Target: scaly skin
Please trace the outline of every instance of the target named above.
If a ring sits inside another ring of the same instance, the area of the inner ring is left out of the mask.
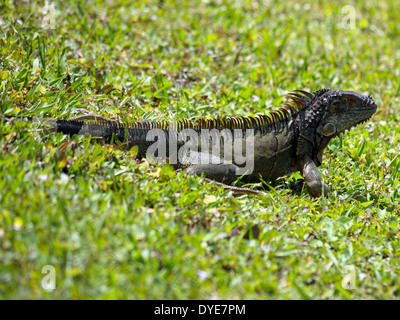
[[[297,108],[288,103],[281,109],[267,116],[263,115],[255,117],[230,117],[223,119],[206,120],[200,119],[195,122],[182,120],[172,125],[166,122],[157,122],[141,121],[126,126],[94,116],[78,118],[74,121],[56,120],[42,120],[50,125],[55,131],[67,134],[89,134],[93,137],[100,138],[106,141],[118,140],[128,145],[128,147],[138,146],[138,159],[145,156],[154,140],[147,141],[151,130],[165,134],[165,149],[167,158],[178,160],[174,167],[185,169],[188,174],[203,175],[208,179],[221,183],[230,184],[242,175],[241,166],[235,162],[235,157],[228,162],[224,156],[224,140],[218,141],[221,151],[212,149],[215,140],[213,140],[206,152],[189,150],[182,158],[177,157],[176,151],[170,149],[170,137],[182,133],[186,128],[198,133],[205,129],[227,130],[233,134],[238,131],[245,137],[246,130],[251,130],[254,134],[254,152],[248,156],[254,163],[253,170],[242,176],[242,181],[251,182],[270,181],[299,170],[310,193],[317,197],[330,192],[317,168],[322,162],[323,152],[331,139],[367,120],[376,112],[377,107],[372,98],[349,91],[323,89],[312,93],[299,90],[288,95]],[[197,141],[189,145],[200,151],[201,143]],[[177,149],[181,148],[187,142],[178,140]],[[246,140],[242,138],[242,145],[248,147]],[[78,121],[87,119],[96,120],[91,122]],[[240,193],[240,188],[232,187],[232,189]],[[205,159],[213,162],[204,164]]]

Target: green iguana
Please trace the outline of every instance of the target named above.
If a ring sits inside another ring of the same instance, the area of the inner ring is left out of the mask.
[[[188,174],[203,175],[207,180],[222,184],[230,184],[240,177],[245,182],[270,181],[299,170],[310,193],[316,197],[330,192],[317,168],[322,162],[323,152],[330,140],[356,125],[366,121],[376,112],[377,107],[371,96],[364,96],[354,92],[334,89],[323,89],[312,93],[301,90],[296,90],[288,95],[291,101],[286,103],[282,108],[267,115],[259,115],[255,117],[232,117],[209,119],[200,119],[196,121],[182,120],[175,123],[163,121],[159,122],[141,121],[125,125],[104,118],[100,116],[78,117],[73,120],[38,120],[27,118],[31,121],[45,121],[56,131],[66,134],[89,134],[93,137],[100,138],[108,142],[118,140],[127,144],[129,148],[138,146],[137,158],[143,158],[150,153],[155,159],[168,161],[176,168],[184,169]],[[233,190],[253,193],[252,189],[227,186]],[[88,118],[95,121],[81,121]],[[243,156],[245,148],[247,153]]]

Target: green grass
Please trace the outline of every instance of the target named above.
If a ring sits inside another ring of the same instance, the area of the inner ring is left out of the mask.
[[[332,141],[327,150],[321,170],[333,193],[326,199],[314,199],[306,192],[294,193],[287,187],[296,175],[263,187],[267,195],[234,197],[231,193],[193,177],[186,177],[169,169],[135,162],[133,154],[108,145],[94,144],[84,137],[70,137],[46,132],[38,125],[21,122],[0,124],[0,299],[34,298],[45,299],[75,298],[192,299],[397,299],[400,295],[399,141],[400,131],[398,124],[400,85],[400,10],[395,1],[356,2],[356,29],[342,29],[343,8],[349,1],[330,3],[326,1],[198,1],[103,1],[55,1],[57,16],[53,31],[41,28],[43,2],[7,0],[0,3],[0,114],[68,119],[82,109],[123,121],[194,118],[218,114],[249,115],[269,112],[283,103],[285,93],[295,89],[317,90],[326,87],[348,89],[373,96],[378,105],[378,111],[369,122]],[[54,265],[56,272],[56,290],[48,292],[41,287],[44,265]],[[341,283],[349,268],[355,271],[354,289],[345,289]]]

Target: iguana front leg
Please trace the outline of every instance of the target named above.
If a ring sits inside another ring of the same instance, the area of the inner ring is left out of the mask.
[[[316,165],[312,159],[307,155],[297,163],[297,168],[301,173],[303,177],[307,187],[310,193],[315,197],[320,197],[322,194],[327,195],[331,192],[328,186],[324,182],[322,177]]]

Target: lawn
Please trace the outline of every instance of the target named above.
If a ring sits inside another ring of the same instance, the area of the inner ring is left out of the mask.
[[[91,142],[89,138],[50,133],[38,123],[0,121],[0,299],[374,299],[398,299],[400,295],[399,139],[400,67],[400,8],[396,1],[268,1],[193,0],[189,1],[55,1],[3,0],[0,5],[0,114],[66,119],[88,111],[119,121],[194,119],[219,115],[254,115],[275,110],[285,102],[285,94],[295,89],[314,91],[327,87],[371,94],[379,108],[371,120],[332,141],[326,151],[321,171],[332,192],[328,197],[314,199],[307,191],[295,192],[288,186],[301,175],[294,174],[269,184],[251,185],[265,194],[234,196],[231,191],[204,182],[202,178],[185,176],[171,168],[135,161],[134,150],[126,151],[117,146]],[[50,274],[55,274],[55,290],[49,290],[45,285]],[[55,273],[43,273],[49,264]]]

